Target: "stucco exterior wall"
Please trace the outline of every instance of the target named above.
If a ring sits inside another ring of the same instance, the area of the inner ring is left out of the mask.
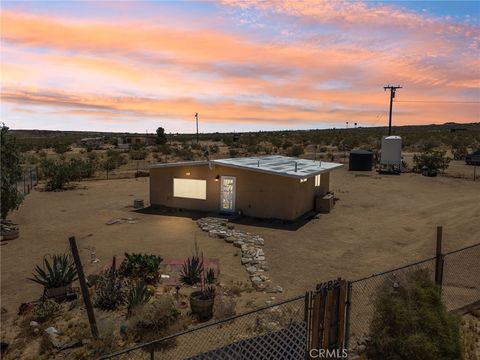
[[[287,220],[293,220],[314,208],[315,196],[323,194],[325,190],[321,187],[315,187],[315,177],[310,177],[306,182],[300,183],[299,179],[216,165],[211,168],[207,164],[193,165],[150,168],[150,204],[155,205],[160,205],[177,208],[206,211],[220,211],[220,181],[215,181],[217,176],[232,176],[236,178],[236,188],[235,211],[241,210],[247,216],[263,218],[275,218]],[[173,196],[173,178],[182,178],[206,180],[207,200],[179,198]]]

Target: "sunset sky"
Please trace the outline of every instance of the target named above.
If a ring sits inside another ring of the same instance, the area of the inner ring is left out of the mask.
[[[387,84],[401,84],[394,106],[394,125],[480,121],[480,2],[391,2],[288,1],[248,1],[226,0],[218,2],[130,2],[68,1],[2,2],[1,23],[1,77],[2,121],[14,129],[41,129],[152,132],[161,125],[169,132],[195,132],[194,113],[199,112],[201,132],[345,127],[346,122],[367,126],[387,125],[389,94],[382,89]]]

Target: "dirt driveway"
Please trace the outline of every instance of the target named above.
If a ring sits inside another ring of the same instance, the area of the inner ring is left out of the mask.
[[[273,282],[284,287],[285,292],[276,299],[300,294],[318,282],[338,277],[356,278],[432,255],[434,250],[435,226],[440,223],[444,226],[445,248],[451,250],[480,241],[480,182],[441,177],[428,178],[413,174],[403,174],[399,176],[379,176],[374,173],[351,173],[342,169],[332,175],[331,185],[339,200],[333,212],[312,220],[295,230],[284,226],[266,222],[248,221],[235,227],[260,234],[265,238],[265,252],[271,267],[270,276]],[[121,255],[125,252],[146,252],[174,258],[190,256],[193,252],[195,238],[206,256],[220,259],[221,281],[247,280],[246,272],[235,254],[238,250],[222,240],[209,237],[198,228],[193,220],[185,214],[156,215],[134,212],[131,206],[136,198],[148,199],[148,178],[82,182],[76,190],[48,193],[34,190],[26,199],[19,210],[12,214],[11,219],[20,225],[21,237],[1,247],[1,304],[10,312],[15,312],[20,303],[33,300],[41,295],[41,287],[26,279],[45,254],[68,251],[68,236],[76,236],[87,273],[98,271],[115,255]],[[132,218],[131,223],[105,225],[113,218]],[[91,252],[94,247],[100,263],[90,264]]]

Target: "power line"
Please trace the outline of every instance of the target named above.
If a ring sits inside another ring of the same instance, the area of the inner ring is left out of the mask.
[[[391,135],[392,119],[392,114],[393,100],[395,97],[396,90],[402,88],[402,86],[398,85],[399,86],[395,86],[387,85],[389,86],[384,86],[384,90],[387,91],[387,89],[390,90],[390,100],[389,119],[389,124],[388,133],[389,137]]]
[[[440,100],[436,101],[432,100],[433,101],[425,100],[395,100],[395,102],[414,103],[460,103],[458,104],[465,103],[480,103],[480,101],[458,101]]]

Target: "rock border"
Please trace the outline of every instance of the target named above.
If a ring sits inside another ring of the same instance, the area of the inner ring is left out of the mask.
[[[257,291],[265,291],[269,293],[282,293],[284,289],[280,286],[273,286],[268,275],[270,268],[266,260],[266,256],[263,247],[265,243],[263,238],[256,234],[235,230],[234,224],[229,223],[227,219],[211,217],[206,217],[197,220],[197,224],[202,231],[208,232],[210,237],[223,239],[227,243],[231,244],[241,250],[241,264],[244,265],[253,286]]]

